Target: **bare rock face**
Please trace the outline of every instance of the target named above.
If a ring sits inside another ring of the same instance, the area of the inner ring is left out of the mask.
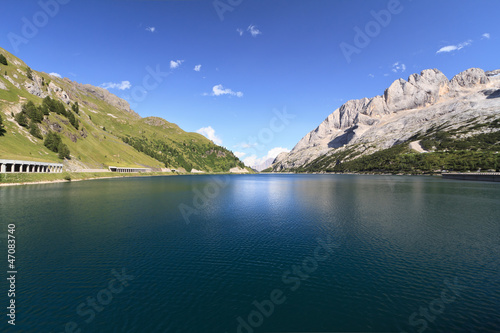
[[[4,77],[17,88],[20,89],[20,85],[9,76],[7,75]]]
[[[498,110],[500,106],[500,98],[493,98],[500,89],[500,70],[485,73],[482,69],[471,68],[448,80],[444,74],[436,69],[425,70],[418,74],[411,74],[407,81],[401,79],[394,81],[382,96],[348,101],[332,113],[315,129],[302,138],[290,153],[281,153],[273,163],[273,171],[280,171],[303,166],[320,156],[332,153],[337,149],[343,149],[355,145],[370,148],[366,151],[371,152],[390,147],[396,143],[403,142],[424,129],[446,122],[459,125],[472,118],[491,115],[491,110]]]
[[[445,75],[436,69],[431,70],[425,70],[420,73],[422,74],[413,74],[409,76],[408,81],[401,79],[394,81],[389,88],[385,90],[384,95],[385,101],[389,110],[393,112],[421,107],[423,107],[437,102],[440,97],[448,93],[449,89],[449,82]]]
[[[65,104],[69,105],[71,102],[71,100],[66,92],[61,88],[52,82],[50,82],[49,85],[49,90],[50,92],[54,92],[57,97],[62,100]]]
[[[137,118],[141,117],[131,109],[129,103],[123,99],[122,99],[111,93],[107,90],[103,88],[93,86],[89,84],[82,84],[75,82],[71,83],[79,90],[87,94],[90,94],[101,100],[102,100],[111,105],[132,115]]]
[[[486,76],[490,77],[494,77],[495,76],[500,75],[500,69],[497,70],[491,71],[489,71],[485,72]]]
[[[24,85],[26,89],[30,94],[43,98],[47,96],[47,94],[42,83],[42,78],[35,73],[32,74],[33,80],[28,80],[24,82]]]
[[[472,68],[458,74],[452,78],[451,83],[452,86],[457,89],[464,88],[472,88],[489,83],[490,80],[482,69]]]

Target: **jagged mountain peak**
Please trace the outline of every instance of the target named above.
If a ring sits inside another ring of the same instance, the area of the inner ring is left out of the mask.
[[[487,88],[494,92],[500,88],[499,71],[486,72],[479,68],[471,68],[455,75],[450,81],[439,69],[427,69],[418,74],[411,74],[406,81],[401,78],[395,81],[379,96],[348,101],[332,113],[315,129],[302,138],[289,154],[278,157],[273,164],[273,169],[277,171],[299,167],[322,155],[332,153],[332,151],[357,144],[367,151],[374,151],[389,147],[410,137],[426,126],[436,125],[440,122],[450,121],[459,124],[473,117],[484,116],[491,111],[492,105],[500,104],[496,99],[488,99],[488,93],[478,93]],[[456,115],[455,120],[449,119]],[[461,110],[463,114],[457,115]]]

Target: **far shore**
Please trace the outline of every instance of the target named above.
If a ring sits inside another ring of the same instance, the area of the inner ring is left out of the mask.
[[[104,173],[100,174],[92,173],[73,173],[66,172],[58,174],[32,174],[42,178],[39,180],[35,180],[31,181],[30,179],[18,181],[10,182],[0,181],[0,187],[27,185],[52,184],[57,183],[66,183],[90,180],[105,179],[119,178],[157,176],[169,176],[178,175],[175,173],[129,173],[117,173],[111,176],[109,173]],[[49,175],[53,177],[55,176],[58,178],[52,179],[42,179]],[[16,174],[16,178],[26,178],[22,176],[26,174]]]
[[[189,175],[193,176],[208,175],[219,175],[224,174],[237,175],[241,173],[211,173],[207,172],[201,173],[188,173],[166,172],[133,173],[95,173],[73,172],[64,172],[62,173],[29,173],[31,174],[23,173],[5,173],[0,175],[4,176],[5,175],[13,177],[15,181],[10,182],[0,179],[0,187],[4,187],[26,185],[55,184],[56,183],[67,183],[80,181],[104,179],[121,178],[146,177],[167,176],[172,176]],[[29,178],[40,178],[38,179],[31,179]],[[52,179],[46,179],[48,178],[54,178]]]
[[[182,173],[162,172],[140,173],[94,173],[72,172],[65,172],[56,174],[28,174],[24,173],[8,174],[0,174],[5,175],[12,176],[20,181],[7,182],[0,180],[0,187],[4,187],[26,185],[33,185],[78,182],[80,181],[104,179],[121,178],[146,177],[165,176],[175,176],[188,175],[192,176],[209,175],[240,175],[245,173],[211,173],[207,172],[201,173]],[[409,176],[427,176],[442,177],[442,173],[399,174],[368,172],[364,173],[360,172],[330,173],[323,172],[311,173],[277,172],[262,172],[257,174],[273,174],[277,175],[282,174],[290,174],[305,175],[309,174],[324,175],[386,175]],[[479,174],[485,175],[489,173],[456,173],[456,175],[469,175],[471,176]],[[38,180],[28,178],[41,178]],[[26,181],[21,179],[26,177]],[[500,175],[500,173],[495,173],[496,175]],[[54,178],[52,179],[45,179],[47,178]]]

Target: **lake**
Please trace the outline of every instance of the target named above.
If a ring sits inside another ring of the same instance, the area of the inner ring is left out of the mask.
[[[110,179],[80,182],[0,188],[1,246],[6,258],[7,225],[15,223],[17,276],[16,281],[16,327],[11,331],[26,332],[431,332],[499,332],[500,326],[500,187],[498,183],[444,180],[434,177],[327,175],[257,175],[209,176],[186,176]],[[8,299],[4,295],[2,309],[6,328]]]

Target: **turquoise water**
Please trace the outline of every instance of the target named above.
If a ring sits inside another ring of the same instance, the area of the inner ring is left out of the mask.
[[[495,332],[500,330],[500,184],[444,180],[427,177],[324,175],[242,175],[238,176],[187,176],[119,179],[0,188],[1,233],[7,234],[7,224],[16,224],[18,274],[16,300],[16,328],[7,327],[5,314],[0,327],[19,332],[394,332]],[[6,239],[1,237],[1,251],[7,252]],[[2,290],[2,308],[9,302]]]

